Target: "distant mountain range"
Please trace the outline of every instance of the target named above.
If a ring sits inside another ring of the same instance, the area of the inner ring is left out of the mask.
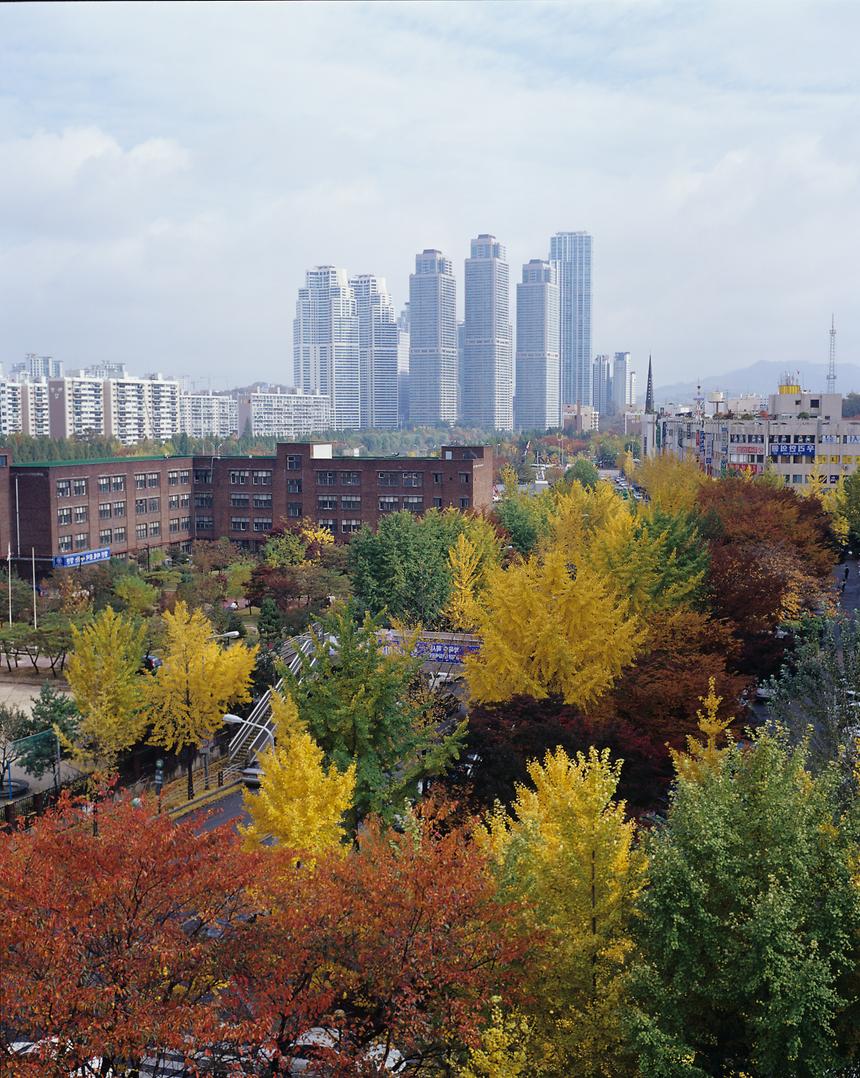
[[[727,396],[737,396],[749,393],[756,394],[775,393],[782,377],[788,371],[793,374],[799,370],[802,387],[822,392],[826,389],[826,363],[801,363],[791,366],[778,362],[760,361],[746,367],[712,376],[702,377],[700,384],[705,395],[715,390],[720,390]],[[696,394],[697,381],[690,381],[655,387],[655,399],[658,403],[691,401]],[[837,391],[844,395],[860,388],[860,365],[840,362],[837,366]]]

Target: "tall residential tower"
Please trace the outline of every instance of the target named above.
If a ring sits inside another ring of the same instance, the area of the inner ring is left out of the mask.
[[[591,275],[592,265],[592,237],[586,231],[556,233],[550,240],[550,259],[556,268],[560,295],[560,345],[562,406],[579,403],[591,405],[593,400],[592,385],[592,335],[591,331],[592,297]]]
[[[535,259],[523,266],[522,282],[517,284],[516,393],[516,424],[518,429],[544,431],[561,425],[559,394],[559,291],[553,266],[548,262]]]
[[[456,285],[451,262],[437,250],[426,250],[416,256],[416,270],[410,277],[410,423],[431,425],[451,424],[457,421],[458,375],[458,351],[456,305]]]
[[[513,426],[513,384],[512,329],[510,322],[510,280],[505,248],[492,235],[482,234],[471,241],[471,256],[465,260],[465,314],[462,368],[460,374],[461,399],[460,417],[465,424],[487,430],[511,430]]]
[[[398,425],[398,328],[394,308],[384,279],[371,274],[362,274],[349,278],[355,297],[359,328],[360,428],[396,429]]]
[[[333,425],[336,429],[358,429],[361,424],[359,323],[354,293],[348,281],[346,271],[332,266],[320,266],[307,271],[305,286],[299,289],[294,324],[294,371],[296,384],[304,393],[325,395],[330,399]]]

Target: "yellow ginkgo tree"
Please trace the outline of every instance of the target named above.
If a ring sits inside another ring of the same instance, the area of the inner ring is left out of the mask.
[[[72,753],[79,765],[86,768],[112,768],[119,753],[129,748],[145,734],[147,719],[143,705],[143,681],[140,671],[144,650],[145,627],[108,607],[81,629],[72,624],[72,647],[67,666],[67,678],[81,717]]]
[[[478,596],[483,583],[484,575],[481,564],[481,556],[474,544],[462,531],[448,553],[448,559],[452,577],[451,594],[445,613],[454,630],[467,631],[474,629],[480,614]]]
[[[152,728],[150,742],[185,755],[188,779],[188,798],[193,798],[192,758],[194,749],[220,729],[228,706],[249,700],[251,679],[257,650],[239,643],[223,648],[213,637],[213,625],[200,610],[190,611],[185,603],[180,601],[173,612],[164,614],[166,645],[162,664],[146,684],[147,712]]]
[[[544,1057],[554,1061],[549,1073],[585,1075],[633,1073],[624,1070],[625,1040],[621,1026],[627,969],[633,949],[631,926],[635,901],[645,884],[646,859],[635,843],[635,824],[626,818],[624,802],[615,800],[622,761],[611,762],[608,750],[592,750],[571,758],[561,748],[528,765],[530,786],[519,786],[510,814],[499,808],[490,816],[486,830],[478,836],[495,865],[503,896],[519,901],[525,929],[536,932],[540,944],[527,978],[534,1001],[529,1010],[536,1036],[544,1041]]]
[[[275,743],[260,754],[259,762],[262,773],[259,793],[245,792],[244,799],[251,821],[242,831],[248,846],[258,846],[271,836],[281,846],[313,856],[341,847],[345,852],[343,817],[352,804],[355,785],[355,763],[341,773],[335,764],[325,767],[323,751],[300,720],[293,696],[273,693],[272,703]]]
[[[571,561],[565,551],[556,545],[542,557],[533,556],[504,570],[497,568],[488,574],[485,596],[475,627],[483,642],[479,653],[466,659],[466,674],[472,700],[483,703],[503,701],[519,694],[540,698],[558,694],[569,704],[586,708],[610,688],[624,667],[633,660],[645,636],[637,620],[628,614],[626,603],[616,599],[604,578],[587,564]]]

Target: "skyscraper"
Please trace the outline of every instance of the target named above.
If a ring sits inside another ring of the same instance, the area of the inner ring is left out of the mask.
[[[458,361],[456,305],[456,285],[450,261],[438,251],[429,249],[416,256],[416,270],[410,277],[410,421],[415,424],[445,424],[457,422]]]
[[[398,414],[400,425],[408,423],[409,415],[410,348],[410,324],[409,305],[407,301],[398,319]]]
[[[513,426],[513,385],[512,330],[510,322],[510,280],[505,248],[492,235],[482,234],[471,241],[471,256],[465,260],[465,315],[463,349],[463,366],[460,377],[461,393],[460,418],[468,425],[490,430],[510,430]]]
[[[359,429],[361,422],[359,324],[354,293],[348,282],[346,271],[332,266],[320,266],[307,271],[305,286],[299,289],[294,324],[294,370],[296,383],[305,393],[326,395],[331,401],[332,419],[335,429]]]
[[[613,400],[613,366],[611,357],[607,354],[598,354],[593,361],[592,387],[593,401],[593,406],[601,416],[612,416],[616,411]]]
[[[363,274],[349,278],[355,296],[359,330],[360,405],[360,428],[396,429],[398,425],[398,329],[394,308],[384,279],[371,274]]]
[[[592,237],[588,232],[558,232],[550,240],[550,260],[555,264],[560,292],[560,341],[562,406],[576,403],[592,405],[592,343],[591,336],[592,293],[591,282],[592,258]]]
[[[631,372],[629,352],[615,352],[613,361],[612,394],[615,414],[622,415],[628,405],[634,403],[630,397]]]
[[[561,425],[559,394],[559,293],[554,267],[548,262],[536,259],[523,266],[522,282],[517,284],[516,395],[516,424],[519,429],[543,431]]]

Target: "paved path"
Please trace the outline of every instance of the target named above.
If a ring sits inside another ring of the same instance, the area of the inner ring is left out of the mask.
[[[840,598],[840,604],[843,611],[853,618],[860,607],[860,570],[858,570],[858,563],[857,559],[851,559],[836,567],[835,577],[840,588],[844,580],[845,586]],[[846,568],[848,572],[847,578],[845,574]]]
[[[242,787],[237,787],[222,798],[210,805],[188,814],[183,819],[191,822],[198,832],[209,832],[223,825],[228,824],[235,829],[239,824],[246,824],[251,820],[243,806]]]

